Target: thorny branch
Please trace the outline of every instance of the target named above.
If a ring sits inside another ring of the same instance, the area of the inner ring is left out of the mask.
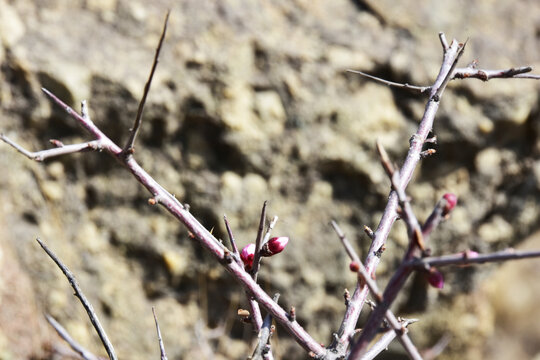
[[[435,115],[439,107],[441,95],[450,73],[455,66],[455,62],[463,45],[454,40],[450,46],[445,46],[447,42],[445,36],[441,32],[440,37],[443,48],[443,62],[438,76],[430,91],[430,97],[425,109],[424,114],[417,131],[411,139],[408,153],[404,163],[399,171],[401,188],[405,189],[411,178],[414,170],[420,159],[420,155],[425,141],[432,128]],[[365,262],[365,266],[369,274],[373,274],[380,260],[378,251],[383,248],[391,228],[397,217],[398,198],[395,191],[391,191],[387,204],[378,227],[374,234]],[[340,354],[345,354],[350,342],[349,337],[353,332],[368,294],[368,288],[359,281],[351,298],[350,304],[347,308],[338,333],[338,340],[333,342],[330,347]]]
[[[349,256],[358,268],[359,280],[367,285],[376,301],[378,309],[383,300],[383,296],[380,292],[375,282],[368,273],[349,241],[341,229],[334,220],[331,224],[345,248]],[[405,328],[390,310],[386,310],[385,317],[410,357],[415,360],[422,359],[418,351],[408,336]],[[351,354],[349,358],[351,360],[361,359]]]

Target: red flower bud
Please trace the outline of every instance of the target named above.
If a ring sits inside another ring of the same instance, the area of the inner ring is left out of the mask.
[[[427,279],[430,285],[436,288],[441,289],[444,287],[444,278],[441,272],[435,268],[431,268],[429,271]]]
[[[353,261],[349,264],[350,271],[351,270],[353,272],[358,272],[360,267],[358,263],[359,262]]]
[[[443,195],[443,199],[446,200],[446,203],[443,210],[443,215],[445,215],[445,216],[451,212],[456,205],[458,200],[457,196],[455,194],[451,193],[447,193]]]
[[[251,243],[244,247],[241,252],[240,255],[242,261],[246,270],[250,270],[252,267],[254,259],[255,251],[255,244]]]
[[[268,242],[264,244],[261,250],[261,255],[267,257],[272,256],[279,253],[284,250],[289,241],[289,237],[272,237]]]

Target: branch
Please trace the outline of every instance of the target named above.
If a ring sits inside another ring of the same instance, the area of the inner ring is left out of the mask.
[[[483,81],[488,81],[495,78],[508,78],[529,79],[533,79],[537,80],[540,79],[540,75],[526,74],[532,71],[532,67],[527,66],[507,69],[495,70],[476,69],[476,64],[474,61],[473,65],[466,68],[460,68],[455,70],[453,74],[452,79],[461,79],[474,78],[479,79]]]
[[[253,263],[251,272],[254,280],[257,281],[257,277],[260,266],[261,254],[264,227],[265,227],[266,217],[267,201],[265,201],[262,208],[258,230],[255,245],[255,251]]]
[[[145,105],[147,96],[149,92],[154,74],[157,67],[160,52],[163,44],[167,29],[168,22],[170,11],[168,11],[165,18],[163,28],[158,45],[156,49],[154,58],[150,74],[144,88],[143,95],[140,101],[138,108],[137,113],[133,127],[132,127],[130,136],[123,150],[125,154],[132,154],[134,151],[134,144],[140,128],[143,110]]]
[[[91,322],[99,336],[103,345],[107,352],[110,360],[118,360],[114,350],[114,349],[91,304],[83,293],[74,276],[71,272],[53,252],[38,238],[36,240],[43,249],[62,271],[75,292],[75,296],[78,298],[85,309],[89,317]]]
[[[471,251],[466,251],[458,254],[446,255],[435,257],[428,257],[420,259],[414,259],[408,262],[406,265],[414,268],[423,270],[428,269],[433,266],[439,267],[452,265],[457,266],[462,266],[487,263],[490,262],[501,262],[511,260],[517,260],[540,257],[540,251],[516,251],[512,248],[489,254],[481,254]]]
[[[419,161],[423,146],[432,128],[435,115],[439,107],[441,97],[446,86],[448,75],[455,66],[455,61],[462,47],[454,40],[450,46],[445,47],[445,37],[442,33],[440,37],[444,50],[443,60],[440,71],[435,82],[430,91],[430,97],[425,109],[424,114],[417,131],[411,139],[408,153],[404,163],[399,171],[401,188],[406,188]],[[398,199],[395,191],[391,191],[388,202],[384,211],[378,227],[374,234],[372,242],[365,262],[365,266],[369,275],[373,274],[380,260],[378,251],[384,247],[391,228],[397,217]],[[358,284],[351,298],[350,304],[347,308],[338,333],[339,340],[334,342],[330,347],[343,354],[349,343],[348,335],[354,330],[364,303],[368,294],[368,287]]]
[[[271,354],[270,342],[270,338],[274,332],[274,328],[272,324],[272,318],[271,314],[267,314],[265,318],[262,326],[258,336],[258,342],[256,347],[250,360],[261,360],[269,353]],[[274,295],[273,299],[277,304],[280,294],[278,293]]]
[[[386,80],[357,70],[348,69],[345,71],[352,73],[358,74],[373,80],[380,83],[393,87],[400,88],[408,90],[422,94],[430,90],[432,88],[428,86],[421,87],[423,86],[417,86],[411,85],[407,83],[399,83]]]
[[[392,329],[386,331],[384,335],[382,335],[376,343],[372,345],[372,346],[360,360],[371,360],[387,349],[389,345],[396,336],[396,331]],[[400,321],[403,327],[407,327],[411,324],[418,321],[417,319],[402,319]]]
[[[240,255],[234,236],[231,229],[230,224],[225,214],[224,216],[224,221],[226,228],[233,252],[236,261],[240,264],[242,264],[240,257]]]
[[[295,341],[308,351],[312,352],[317,356],[323,356],[326,352],[324,348],[303,329],[298,322],[290,320],[286,311],[272,300],[270,296],[261,288],[245,270],[243,266],[232,260],[229,251],[197,220],[193,216],[172,194],[167,191],[140,166],[132,156],[125,156],[121,148],[112,141],[98,128],[92,122],[88,117],[81,116],[57,97],[44,88],[45,93],[96,138],[101,141],[102,148],[129,170],[136,179],[140,183],[152,194],[150,204],[160,204],[179,221],[184,224],[189,231],[202,246],[207,249],[244,289],[264,308],[271,313],[275,320],[282,325],[285,330],[294,337]]]
[[[366,284],[372,293],[377,303],[377,308],[375,309],[382,307],[383,296],[379,291],[375,282],[368,273],[365,267],[364,267],[349,241],[341,229],[335,221],[332,221],[331,224],[340,239],[352,261],[357,263],[359,276],[364,284]],[[394,332],[398,337],[401,343],[406,351],[412,359],[422,359],[418,351],[408,336],[405,328],[399,321],[391,311],[387,309],[385,312],[385,316]],[[358,354],[353,354],[352,351],[348,359],[351,360],[361,359]],[[365,327],[362,332],[366,331]]]
[[[158,321],[157,318],[154,307],[152,307],[152,311],[154,318],[155,321],[157,334],[160,351],[161,360],[168,360],[165,350]]]
[[[33,152],[27,150],[3,134],[0,134],[0,139],[17,150],[19,152],[28,158],[37,162],[41,162],[47,159],[63,155],[92,150],[101,150],[102,146],[100,140],[96,140],[79,144],[65,145],[62,144],[56,140],[52,140],[53,144],[57,144],[60,146],[55,148]]]
[[[61,338],[66,341],[67,344],[77,353],[85,360],[99,360],[99,358],[93,354],[81,345],[74,340],[69,334],[66,329],[61,326],[51,315],[45,314],[46,318],[49,323],[56,331]]]

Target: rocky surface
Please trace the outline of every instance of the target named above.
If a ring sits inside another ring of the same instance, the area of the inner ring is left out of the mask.
[[[536,1],[425,2],[405,1],[293,1],[255,2],[246,0],[153,2],[118,0],[77,0],[18,1],[0,0],[0,130],[30,149],[41,149],[51,137],[67,144],[90,140],[83,130],[44,97],[39,88],[46,87],[77,109],[81,99],[88,99],[93,120],[116,141],[125,142],[147,77],[167,7],[172,9],[169,31],[147,106],[136,155],[141,164],[221,238],[226,238],[221,216],[226,212],[241,246],[254,240],[262,202],[269,199],[269,214],[281,217],[274,232],[292,239],[285,253],[264,263],[260,279],[269,292],[280,292],[283,305],[297,307],[299,320],[320,341],[328,344],[342,317],[342,289],[355,287],[346,256],[327,223],[335,218],[363,253],[369,244],[362,230],[364,224],[376,227],[390,187],[375,155],[374,142],[379,138],[396,160],[402,159],[424,107],[424,98],[367,81],[345,71],[350,67],[398,81],[426,85],[435,78],[441,59],[438,30],[461,40],[469,39],[463,65],[477,58],[482,68],[540,65],[540,7]],[[31,162],[3,145],[0,149],[0,257],[0,359],[51,358],[51,349],[63,346],[43,321],[44,311],[56,317],[79,342],[101,354],[99,343],[66,281],[33,240],[37,235],[47,242],[72,269],[101,316],[121,358],[147,359],[158,355],[150,306],[155,305],[170,358],[245,358],[253,336],[236,318],[236,308],[246,307],[243,293],[229,276],[167,214],[147,205],[147,193],[121,168],[104,154],[90,153],[63,157],[40,164]],[[425,218],[441,194],[450,190],[460,197],[459,206],[432,240],[435,254],[471,249],[483,252],[517,245],[538,227],[540,216],[540,138],[538,84],[532,81],[496,80],[488,83],[472,80],[452,83],[442,102],[434,130],[439,139],[436,156],[423,161],[409,190],[418,217]],[[492,275],[496,266],[447,270],[444,290],[427,289],[422,278],[413,280],[396,307],[401,315],[424,319],[412,328],[412,335],[423,349],[433,345],[443,333],[452,335],[452,342],[441,359],[476,358],[496,352],[493,346],[514,317],[520,292],[531,291],[518,271],[513,278]],[[377,275],[382,285],[407,245],[402,224],[396,225]],[[277,358],[303,358],[303,352],[278,327]],[[524,359],[540,352],[534,337],[512,333]],[[499,299],[507,283],[512,282],[512,297]],[[533,335],[539,325],[523,321]],[[532,261],[527,271],[535,272],[540,265]],[[398,345],[390,354],[394,358],[401,352]]]

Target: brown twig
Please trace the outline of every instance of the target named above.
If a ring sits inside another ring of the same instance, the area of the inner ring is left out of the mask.
[[[73,350],[78,354],[85,360],[99,360],[99,358],[93,354],[88,350],[81,345],[72,338],[64,327],[57,322],[51,315],[45,314],[46,318],[50,325],[55,329],[58,334],[71,348]]]
[[[124,147],[123,152],[126,154],[132,154],[134,150],[134,144],[137,136],[140,129],[141,124],[142,116],[148,93],[149,93],[153,77],[157,66],[160,53],[164,40],[166,34],[169,16],[170,12],[168,11],[165,18],[163,28],[158,45],[156,49],[151,71],[148,78],[144,88],[143,95],[139,103],[136,117],[128,140]]]
[[[87,313],[91,322],[95,329],[103,345],[106,350],[110,360],[118,360],[113,347],[94,310],[92,305],[83,293],[74,276],[71,272],[55,254],[38,238],[36,240],[47,254],[56,264],[60,268],[72,287],[75,293],[75,295],[80,301]]]
[[[168,360],[165,350],[165,349],[159,325],[154,307],[152,307],[152,311],[155,322],[158,340],[160,351],[161,360]]]

